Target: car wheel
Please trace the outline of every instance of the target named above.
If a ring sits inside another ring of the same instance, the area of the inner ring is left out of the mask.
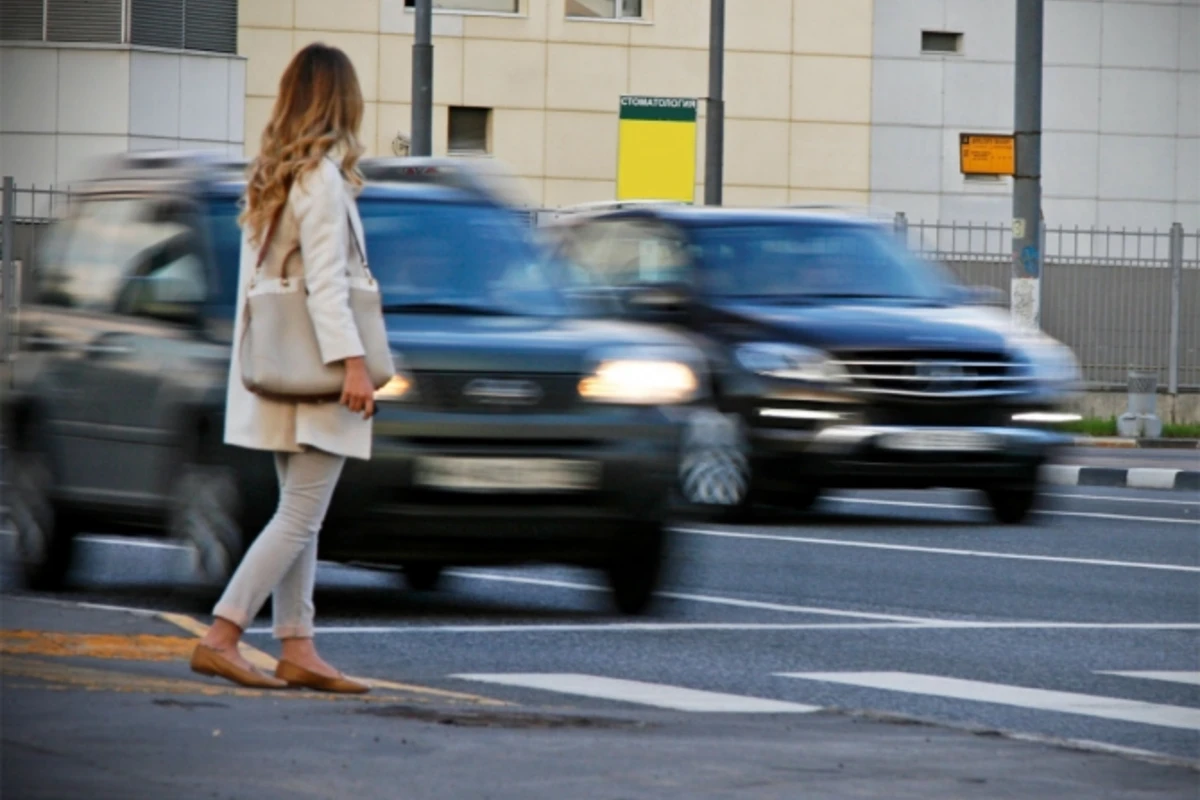
[[[620,613],[628,615],[640,615],[649,609],[660,581],[667,548],[667,533],[665,527],[658,523],[643,523],[634,526],[634,530],[624,538],[607,570],[607,575],[611,590],[613,603]]]
[[[736,415],[726,415],[713,411],[699,411],[690,416],[685,434],[679,471],[680,491],[685,502],[696,506],[720,509],[735,509],[747,504],[750,492],[751,471],[746,438],[739,419]]]
[[[786,510],[795,512],[808,511],[818,502],[822,494],[822,487],[815,485],[803,485],[771,498]]]
[[[244,552],[246,540],[241,522],[243,502],[234,471],[224,466],[186,465],[173,490],[169,529],[171,538],[187,550],[188,556],[188,582],[191,587],[210,594],[220,590],[228,583]]]
[[[1003,524],[1010,525],[1017,525],[1026,521],[1036,506],[1038,498],[1038,491],[1036,485],[996,486],[985,489],[985,493],[994,516],[996,520]]]
[[[442,564],[426,563],[414,563],[403,566],[403,570],[406,582],[410,589],[421,592],[428,592],[436,590],[440,584],[444,569]]]
[[[5,454],[5,503],[13,530],[25,585],[36,591],[58,590],[64,586],[73,560],[77,530],[73,520],[53,504],[54,475],[48,455],[18,446]]]

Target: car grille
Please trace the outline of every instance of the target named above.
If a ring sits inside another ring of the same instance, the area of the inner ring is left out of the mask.
[[[875,351],[840,353],[837,360],[849,373],[857,390],[865,393],[902,398],[950,398],[998,396],[1017,393],[1025,389],[1030,379],[1027,369],[1024,365],[1012,362],[1004,354],[972,353]]]
[[[578,377],[568,374],[490,374],[418,371],[413,376],[417,391],[417,403],[423,409],[463,413],[498,414],[530,414],[561,412],[571,409],[577,398]]]

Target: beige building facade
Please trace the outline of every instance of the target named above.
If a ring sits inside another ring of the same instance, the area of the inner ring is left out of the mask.
[[[619,100],[623,94],[703,98],[707,93],[708,2],[692,0],[435,0],[434,153],[487,154],[503,161],[524,179],[532,205],[552,207],[615,199],[616,191]],[[840,203],[867,204],[870,197],[873,1],[869,0],[728,0],[725,199],[728,204]],[[363,140],[372,156],[402,152],[411,128],[411,51],[414,17],[409,0],[239,0],[238,52],[247,59],[245,137],[247,152],[253,155],[276,93],[278,79],[292,54],[312,41],[343,47],[358,68],[367,103]],[[703,198],[704,120],[702,103],[697,158],[696,199]]]

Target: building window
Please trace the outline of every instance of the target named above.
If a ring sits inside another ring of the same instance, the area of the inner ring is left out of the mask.
[[[449,107],[449,132],[448,151],[452,154],[486,154],[490,152],[490,123],[492,110],[488,108],[470,107]]]
[[[435,10],[450,11],[484,12],[491,13],[516,14],[519,10],[519,0],[432,0],[432,6]],[[414,8],[417,0],[405,0],[405,8]]]
[[[963,34],[954,32],[934,31],[922,31],[921,42],[922,53],[941,54],[958,54],[962,52]]]
[[[0,38],[51,42],[129,44],[234,54],[236,50],[237,30],[237,0],[0,0]],[[128,12],[127,30],[122,30],[126,12]]]
[[[566,16],[570,18],[595,19],[642,19],[643,5],[643,0],[566,0]]]

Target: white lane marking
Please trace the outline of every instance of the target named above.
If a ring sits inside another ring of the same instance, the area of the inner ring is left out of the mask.
[[[657,592],[659,597],[702,603],[780,612],[843,617],[898,623],[923,623],[935,620],[929,618],[850,611],[817,607],[789,605],[717,596],[669,592]],[[455,570],[447,573],[459,578],[567,589],[591,592],[608,592],[606,587],[584,583],[510,575]]]
[[[581,674],[561,673],[520,673],[514,674],[460,674],[449,676],[458,679],[533,689],[689,712],[758,714],[765,713],[808,713],[819,711],[819,707],[753,697],[698,690],[669,685]]]
[[[98,544],[133,547],[146,549],[176,551],[186,551],[186,547],[177,543],[151,539],[102,535],[88,535],[79,537],[79,541],[91,544]]]
[[[771,541],[828,546],[968,557],[1069,564],[1078,565],[1195,573],[1200,573],[1200,566],[1121,561],[1104,559],[1093,559],[984,551],[860,541],[831,539],[774,534],[722,531],[708,529],[678,528],[680,533],[721,538]]]
[[[1160,468],[1130,468],[1127,474],[1126,483],[1128,488],[1137,489],[1174,489],[1177,474],[1183,470]]]
[[[1056,485],[1076,486],[1079,482],[1079,477],[1082,467],[1080,466],[1050,465],[1042,467],[1040,474],[1043,480],[1048,483]]]
[[[1044,497],[1111,502],[1168,505],[1174,505],[1190,507],[1200,507],[1200,500],[1179,500],[1152,498],[1128,497],[1119,495],[1107,496],[1087,494],[1055,493],[1043,493]]]
[[[1135,516],[1094,512],[1078,512],[1049,509],[1039,509],[1037,513],[1043,515],[1157,523],[1180,524],[1195,526],[1200,530],[1200,520]],[[981,511],[988,510],[986,506],[972,505],[883,500],[832,496],[827,499],[836,502],[899,507]]]
[[[780,677],[829,682],[850,686],[1003,705],[1188,730],[1200,730],[1200,708],[1181,707],[1093,695],[1031,688],[995,683],[904,672],[810,672],[806,673],[777,673]]]
[[[1097,671],[1097,674],[1111,675],[1115,676],[1171,682],[1200,686],[1200,671]]]
[[[609,633],[713,632],[865,631],[985,630],[1144,631],[1200,631],[1200,623],[1110,623],[1011,621],[967,621],[942,620],[919,624],[875,623],[634,623],[566,623],[477,625],[463,624],[392,626],[329,626],[316,628],[316,633],[337,635],[523,633],[569,633],[586,632]],[[247,629],[246,634],[267,635],[273,632],[268,626]]]

